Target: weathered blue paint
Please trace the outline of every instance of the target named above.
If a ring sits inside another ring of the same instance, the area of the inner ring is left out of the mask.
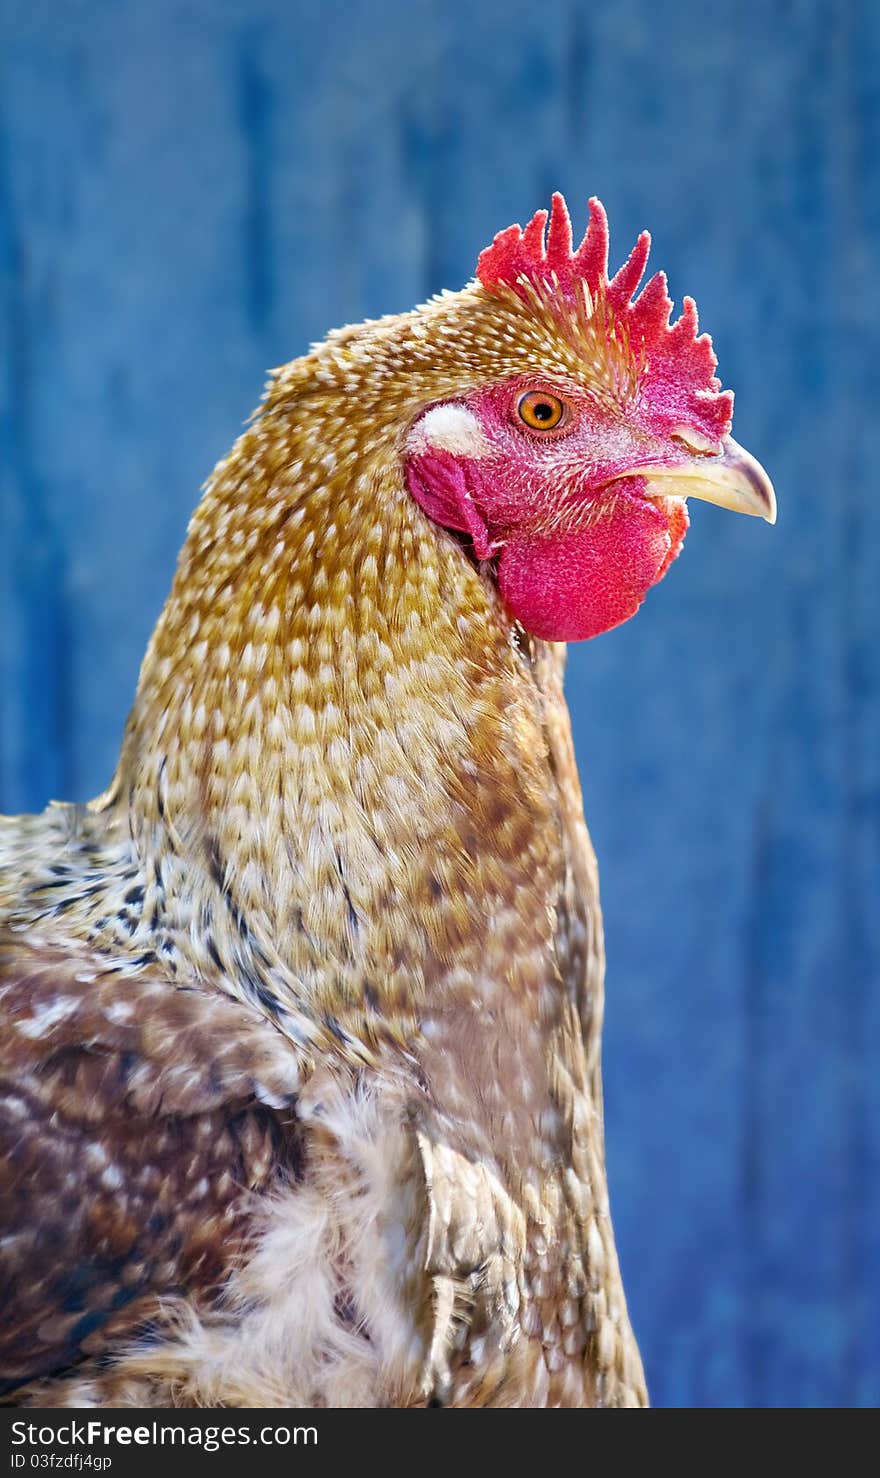
[[[775,474],[782,511],[777,529],[697,506],[684,557],[635,623],[573,652],[569,688],[592,828],[602,864],[610,964],[606,1062],[610,1171],[622,1259],[655,1401],[671,1405],[870,1405],[880,1396],[880,784],[878,310],[880,11],[867,0],[746,0],[735,6],[626,0],[482,3],[250,0],[3,1],[0,55],[0,800],[6,809],[40,808],[50,795],[88,796],[109,776],[142,649],[162,600],[197,487],[258,398],[265,371],[338,323],[402,307],[470,276],[479,246],[562,187],[575,207],[596,191],[609,207],[618,258],[647,223],[675,294],[694,293],[738,397],[737,432]]]

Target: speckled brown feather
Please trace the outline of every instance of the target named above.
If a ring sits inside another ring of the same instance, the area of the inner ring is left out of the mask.
[[[296,1075],[282,1044],[245,1007],[192,990],[170,991],[165,981],[140,973],[121,996],[117,980],[77,980],[77,958],[59,959],[16,945],[0,948],[0,998],[5,1028],[0,1050],[0,1200],[5,1212],[0,1247],[0,1381],[7,1389],[105,1350],[134,1330],[160,1325],[162,1300],[185,1294],[209,1309],[247,1240],[255,1196],[269,1186],[295,1179],[298,1161],[294,1096]]]
[[[143,1141],[142,1170],[123,1154],[118,1207],[138,1206],[131,1260],[155,1267],[149,1289],[179,1295],[162,1328],[140,1343],[133,1325],[105,1340],[101,1365],[74,1326],[51,1323],[92,1235],[70,1248],[39,1306],[62,1365],[78,1354],[81,1367],[21,1398],[75,1404],[638,1405],[646,1395],[619,1279],[607,1207],[599,1071],[603,955],[595,867],[585,830],[561,684],[562,650],[530,642],[511,626],[490,574],[423,515],[404,489],[401,457],[409,426],[427,404],[512,373],[594,376],[611,394],[620,379],[589,322],[473,286],[406,315],[342,331],[275,376],[263,409],[207,485],[146,659],[114,783],[85,810],[61,807],[0,826],[0,981],[37,993],[48,978],[65,997],[74,976],[84,1004],[47,1028],[62,1060],[68,1042],[84,1065],[47,1071],[43,1099],[26,1110],[16,1151],[36,1187],[55,1185],[48,1119],[57,1094],[80,1139],[68,1190],[86,1227],[98,1191],[85,1166],[94,1148]],[[210,1167],[203,1217],[217,1246],[202,1287],[185,1230],[173,1255],[148,1227],[164,1195],[186,1209]],[[129,1003],[135,1048],[113,1037],[94,1081],[89,1017]],[[39,1207],[24,1218],[35,1258],[54,1256],[52,1222]],[[106,1304],[129,1273],[126,1257],[106,1288],[93,1245],[90,1275]],[[189,1028],[172,1022],[180,1000],[211,1004]],[[295,1130],[280,1085],[298,1085]],[[183,1135],[174,1151],[162,1137],[169,1114]],[[227,1171],[242,1192],[232,1203],[219,1189]],[[13,1061],[13,1086],[38,1067]],[[187,1137],[213,1140],[207,1163]]]

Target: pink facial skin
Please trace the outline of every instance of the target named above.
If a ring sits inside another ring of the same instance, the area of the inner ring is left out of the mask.
[[[465,455],[429,445],[410,453],[405,469],[410,494],[434,521],[469,538],[477,560],[495,560],[499,590],[512,616],[535,637],[556,641],[584,640],[608,630],[631,617],[680,551],[689,522],[685,503],[677,498],[647,498],[644,479],[625,475],[634,467],[660,462],[672,466],[693,456],[669,433],[680,421],[675,406],[668,411],[647,404],[622,415],[599,405],[581,387],[520,379],[476,391],[456,403],[473,415],[484,443],[479,455]],[[522,395],[530,390],[547,391],[565,404],[565,417],[552,431],[529,430],[517,412]]]

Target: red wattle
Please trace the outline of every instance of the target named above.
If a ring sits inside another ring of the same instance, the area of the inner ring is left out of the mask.
[[[681,548],[687,525],[686,505],[677,505],[671,518],[648,502],[618,506],[606,516],[582,531],[562,529],[546,537],[523,533],[505,545],[498,562],[498,584],[507,607],[528,632],[540,638],[555,641],[585,640],[617,626],[636,613],[650,587],[660,579]]]

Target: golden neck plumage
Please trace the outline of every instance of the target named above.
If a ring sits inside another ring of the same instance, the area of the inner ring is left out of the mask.
[[[451,538],[427,523],[404,489],[399,435],[354,414],[351,393],[308,360],[288,370],[263,411],[213,477],[193,519],[172,591],[145,658],[115,787],[143,851],[170,851],[186,861],[185,875],[202,883],[187,909],[205,924],[191,929],[200,966],[219,956],[228,982],[251,947],[264,958],[263,990],[318,1031],[364,1040],[409,1038],[416,1011],[472,991],[470,981],[501,970],[510,989],[542,993],[541,966],[552,949],[547,900],[559,888],[560,838],[548,781],[541,697],[493,590]],[[402,407],[387,388],[389,425],[399,427]]]

